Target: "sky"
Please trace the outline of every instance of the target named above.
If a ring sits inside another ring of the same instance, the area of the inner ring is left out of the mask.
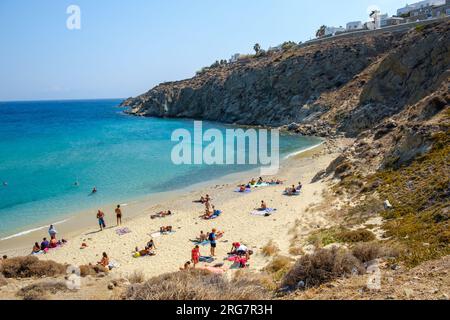
[[[124,98],[143,93],[161,82],[179,80],[192,77],[196,71],[221,59],[229,59],[234,53],[251,53],[254,43],[260,43],[263,49],[280,44],[286,41],[304,41],[312,38],[320,25],[343,26],[350,21],[368,21],[368,8],[374,5],[391,15],[406,4],[404,0],[324,0],[318,1],[292,0],[73,0],[0,0],[0,101],[25,100]],[[69,30],[66,23],[70,15],[66,12],[69,5],[77,5],[81,11],[81,29]]]

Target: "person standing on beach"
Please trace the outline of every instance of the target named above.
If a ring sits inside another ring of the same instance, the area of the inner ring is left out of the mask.
[[[120,206],[121,205],[117,205],[117,208],[115,210],[117,222],[117,226],[121,225],[122,223],[122,212]]]
[[[52,225],[50,225],[48,232],[50,236],[50,239],[55,239],[57,234],[57,232],[54,226]]]
[[[215,255],[215,250],[217,245],[216,240],[216,229],[212,229],[212,231],[209,235],[208,240],[210,241],[211,249],[211,256],[214,257]]]
[[[193,269],[199,263],[200,253],[200,249],[198,245],[197,245],[192,249],[191,256],[193,264]]]
[[[102,232],[105,227],[106,229],[106,225],[104,220],[105,214],[100,210],[98,210],[97,217],[100,228],[100,232],[101,230]]]

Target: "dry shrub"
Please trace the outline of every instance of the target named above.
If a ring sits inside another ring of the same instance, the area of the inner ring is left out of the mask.
[[[264,256],[268,257],[274,255],[280,251],[277,245],[271,240],[261,249],[261,250]]]
[[[98,274],[101,273],[108,273],[109,271],[109,269],[100,265],[92,265],[88,264],[90,265],[83,265],[79,267],[81,277],[93,276]]]
[[[24,287],[17,292],[17,296],[21,297],[25,300],[44,300],[48,299],[48,294],[56,294],[59,292],[68,290],[65,281],[45,281],[47,282],[42,282],[34,284]]]
[[[145,276],[143,272],[141,271],[134,271],[132,274],[127,277],[128,281],[132,284],[139,284],[145,282]]]
[[[300,281],[303,281],[303,288],[311,288],[333,280],[339,277],[342,277],[350,275],[354,273],[363,273],[364,269],[360,261],[348,252],[344,250],[335,248],[331,249],[319,249],[314,254],[301,257],[284,277],[282,281],[282,286],[286,287],[296,288]]]
[[[349,243],[366,242],[372,241],[376,238],[373,232],[370,231],[365,229],[357,229],[359,230],[354,230],[344,231],[338,235],[338,238],[343,242]]]
[[[8,259],[2,262],[2,274],[7,278],[19,278],[42,277],[50,277],[65,274],[67,266],[51,261],[44,261],[40,260],[36,257],[32,256],[25,257],[20,257]]]
[[[297,246],[291,246],[289,249],[289,254],[293,255],[294,256],[299,256],[304,254],[304,252],[302,248],[303,247]]]
[[[0,275],[0,287],[6,286],[8,283],[5,277],[1,274]]]
[[[277,256],[272,259],[272,260],[265,268],[265,270],[271,273],[276,273],[282,270],[287,269],[291,266],[293,261],[291,258],[283,256]]]
[[[370,242],[368,243],[360,243],[354,246],[352,250],[352,254],[359,260],[364,263],[380,258],[387,257],[397,257],[399,254],[399,248],[393,247],[387,248],[376,242]]]
[[[256,273],[255,272],[251,272],[247,269],[239,269],[234,275],[234,281],[251,281],[255,283],[258,283],[268,290],[270,291],[274,291],[277,289],[277,285],[274,280],[272,276],[264,272],[260,272]]]
[[[229,281],[223,276],[200,270],[188,270],[167,274],[155,277],[142,284],[135,284],[130,286],[122,297],[127,300],[264,300],[272,298],[269,291],[260,283],[254,279],[248,278],[239,278]]]

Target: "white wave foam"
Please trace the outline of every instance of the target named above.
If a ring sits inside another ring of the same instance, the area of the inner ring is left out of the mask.
[[[35,228],[23,231],[13,235],[5,237],[0,239],[0,241],[3,241],[8,240],[26,235],[34,232],[42,230],[48,228],[48,226],[44,226],[36,228]],[[52,224],[55,226],[56,225],[59,225],[68,221],[70,219],[66,219]]]

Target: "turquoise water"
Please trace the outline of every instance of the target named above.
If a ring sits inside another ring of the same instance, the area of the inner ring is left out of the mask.
[[[132,117],[124,114],[118,106],[121,100],[91,100],[86,101],[18,102],[0,102],[0,238],[34,227],[41,226],[43,222],[52,222],[67,218],[72,212],[99,207],[103,204],[120,203],[149,194],[177,189],[196,183],[253,168],[249,165],[215,166],[200,165],[178,166],[171,163],[171,150],[176,143],[170,141],[174,129],[183,128],[193,131],[193,120],[176,120]],[[280,140],[280,153],[284,155],[318,144],[318,139],[293,136],[282,136]],[[215,123],[203,123],[204,129],[213,128],[224,130],[229,127]],[[94,185],[98,190],[97,194],[89,195]],[[8,186],[1,185],[4,180]]]

